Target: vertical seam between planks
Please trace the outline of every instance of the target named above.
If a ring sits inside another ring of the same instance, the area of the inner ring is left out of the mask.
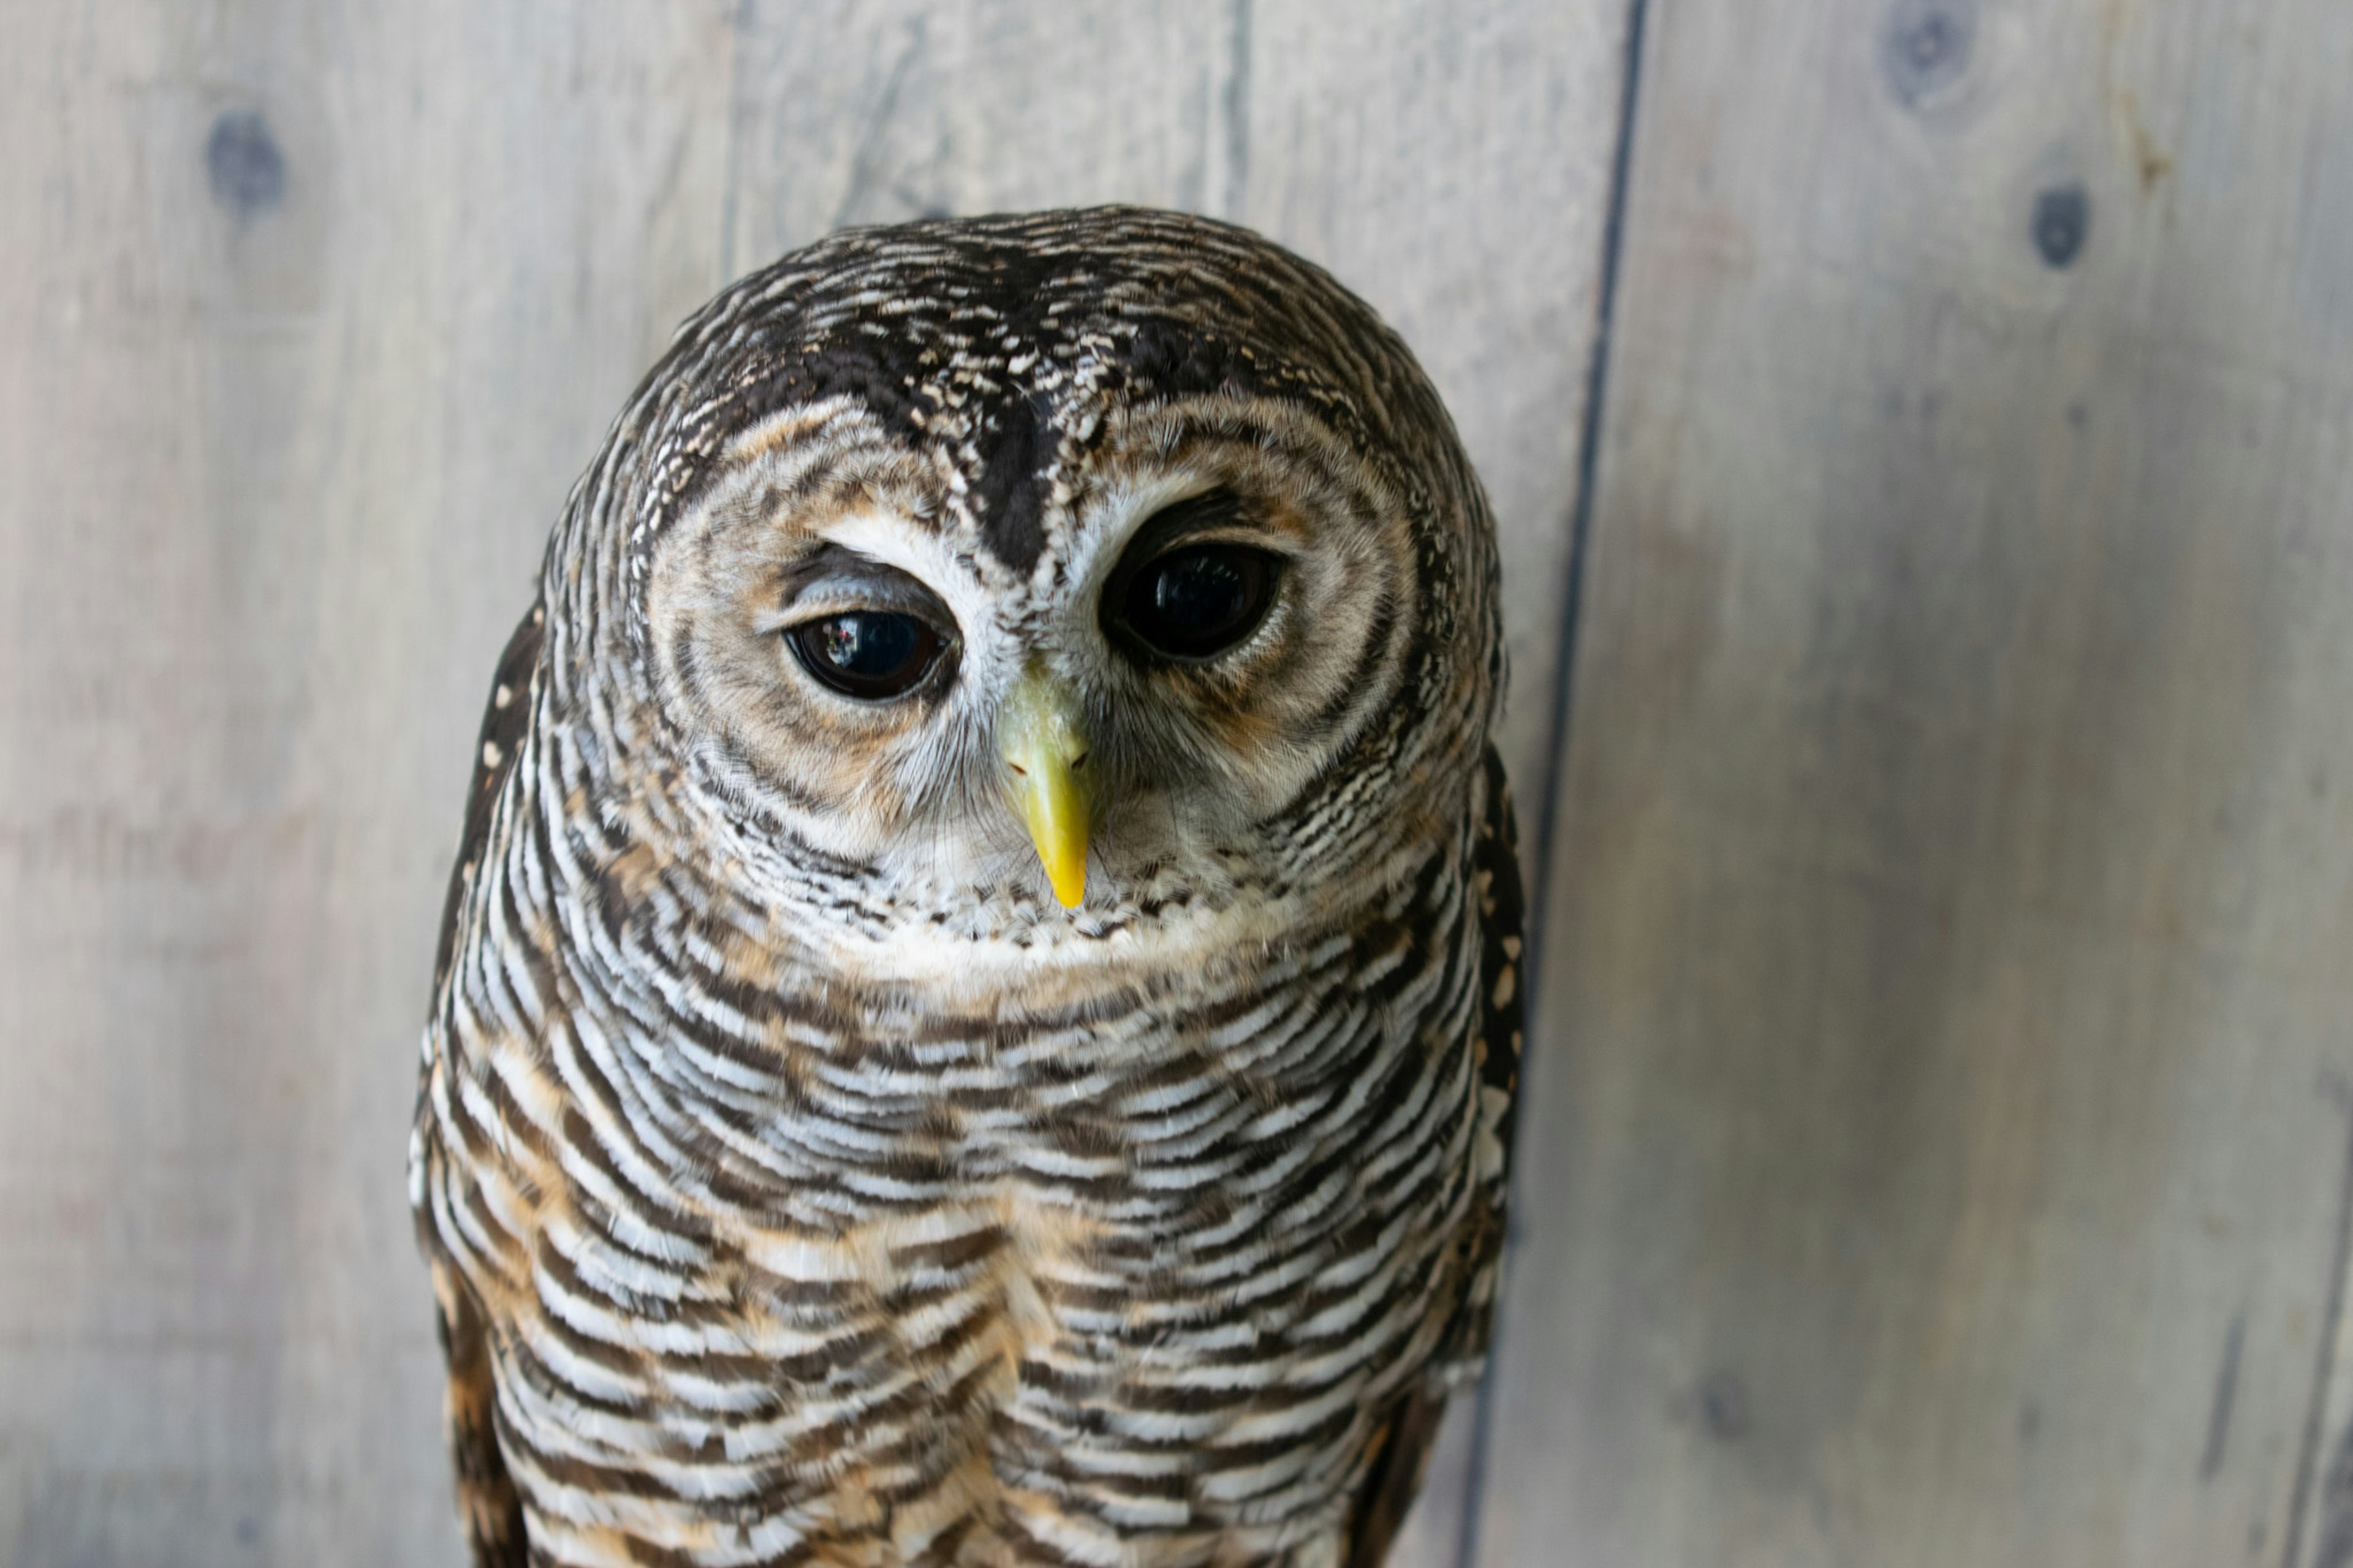
[[[2348,1120],[2346,1152],[2340,1173],[2337,1209],[2328,1279],[2313,1380],[2286,1525],[2286,1540],[2281,1561],[2283,1568],[2297,1568],[2327,1415],[2327,1404],[2335,1373],[2335,1351],[2346,1303],[2347,1268],[2353,1257],[2353,1093],[2342,1085],[2333,1085],[2333,1097]]]
[[[728,51],[728,86],[723,170],[723,186],[721,202],[717,289],[733,282],[739,272],[736,256],[741,172],[739,159],[744,106],[744,54],[755,0],[738,0],[727,16]]]
[[[1601,246],[1600,272],[1579,432],[1567,556],[1564,571],[1560,635],[1552,672],[1551,699],[1525,950],[1535,961],[1524,966],[1530,1023],[1538,1019],[1554,850],[1564,789],[1575,662],[1588,545],[1595,507],[1602,430],[1627,215],[1650,0],[1628,0],[1620,77],[1620,99]],[[1455,1557],[1456,1568],[1477,1568],[1493,1421],[1493,1392],[1510,1323],[1499,1300],[1485,1370],[1477,1387],[1472,1445]],[[1514,1190],[1504,1243],[1504,1277],[1516,1247],[1521,1194]],[[1523,1061],[1518,1095],[1525,1102],[1531,1069],[1541,1053],[1532,1048]]]
[[[1250,99],[1251,90],[1253,13],[1251,0],[1232,0],[1229,24],[1230,33],[1227,78],[1223,89],[1224,189],[1219,216],[1233,223],[1243,223],[1247,205],[1250,147]]]

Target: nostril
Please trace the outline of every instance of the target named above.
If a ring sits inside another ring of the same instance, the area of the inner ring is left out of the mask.
[[[1027,777],[1027,770],[1018,763],[1008,763],[1008,764],[1016,774]]]
[[[1076,772],[1083,767],[1090,759],[1091,753],[1087,752],[1082,752],[1071,761],[1070,767],[1072,772]]]

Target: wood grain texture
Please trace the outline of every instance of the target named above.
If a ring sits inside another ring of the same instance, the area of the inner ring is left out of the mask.
[[[1503,513],[1521,682],[1510,741],[1525,798],[1536,794],[1611,129],[1620,5],[1050,4],[350,4],[343,0],[88,0],[9,8],[0,107],[0,1563],[455,1563],[428,1293],[410,1241],[400,1174],[427,970],[482,689],[567,486],[675,322],[733,274],[841,222],[1117,198],[1195,207],[1255,223],[1329,265],[1407,331],[1448,397]],[[1400,1563],[1451,1562],[1467,1426],[1460,1420]]]
[[[529,586],[548,520],[602,426],[678,317],[713,282],[724,117],[696,89],[726,51],[723,18],[690,9],[105,4],[10,8],[0,393],[5,731],[0,762],[0,1561],[22,1564],[455,1563],[435,1347],[399,1176],[436,916],[486,671]]]
[[[2248,7],[2175,1],[1658,0],[1651,8],[1536,1037],[1482,1563],[1487,1564],[2330,1564],[2353,1559],[2345,1298],[2353,1022],[2353,12],[2315,0]]]

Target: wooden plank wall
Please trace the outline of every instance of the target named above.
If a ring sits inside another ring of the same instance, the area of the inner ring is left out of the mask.
[[[1124,198],[1239,216],[1324,260],[1416,342],[1459,416],[1507,530],[1514,649],[1526,686],[1509,738],[1523,780],[1540,779],[1621,57],[1622,1],[1390,0],[683,1],[17,0],[0,17],[0,1563],[427,1565],[458,1557],[437,1426],[439,1374],[399,1179],[431,944],[482,687],[569,482],[676,321],[734,273],[845,221]],[[1451,1561],[1464,1423],[1405,1559]]]
[[[1500,1564],[2327,1564],[2353,1562],[2353,1351],[2345,1313],[2353,1036],[2353,9],[2329,0],[1651,0],[1539,1000],[1541,1015],[1481,1562]]]
[[[2353,1562],[2353,15],[2331,0],[1649,0],[1543,959],[1515,1255],[1475,1543],[1482,1565],[2277,1563]],[[705,4],[31,0],[9,8],[0,66],[0,1563],[453,1563],[432,1344],[398,1184],[417,1023],[476,703],[565,488],[673,322],[728,276],[842,222],[1122,197],[1238,216],[1327,261],[1405,328],[1451,401],[1504,517],[1519,691],[1508,740],[1533,816],[1542,783],[1620,58],[1624,1]],[[1468,1427],[1460,1422],[1406,1562],[1451,1563]]]

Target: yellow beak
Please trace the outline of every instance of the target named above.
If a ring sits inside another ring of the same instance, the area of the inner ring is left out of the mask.
[[[1092,797],[1089,747],[1070,693],[1040,667],[1033,666],[1018,679],[1007,702],[998,731],[999,751],[1009,770],[1008,782],[1015,808],[1024,822],[1058,900],[1066,908],[1076,909],[1083,898]]]

